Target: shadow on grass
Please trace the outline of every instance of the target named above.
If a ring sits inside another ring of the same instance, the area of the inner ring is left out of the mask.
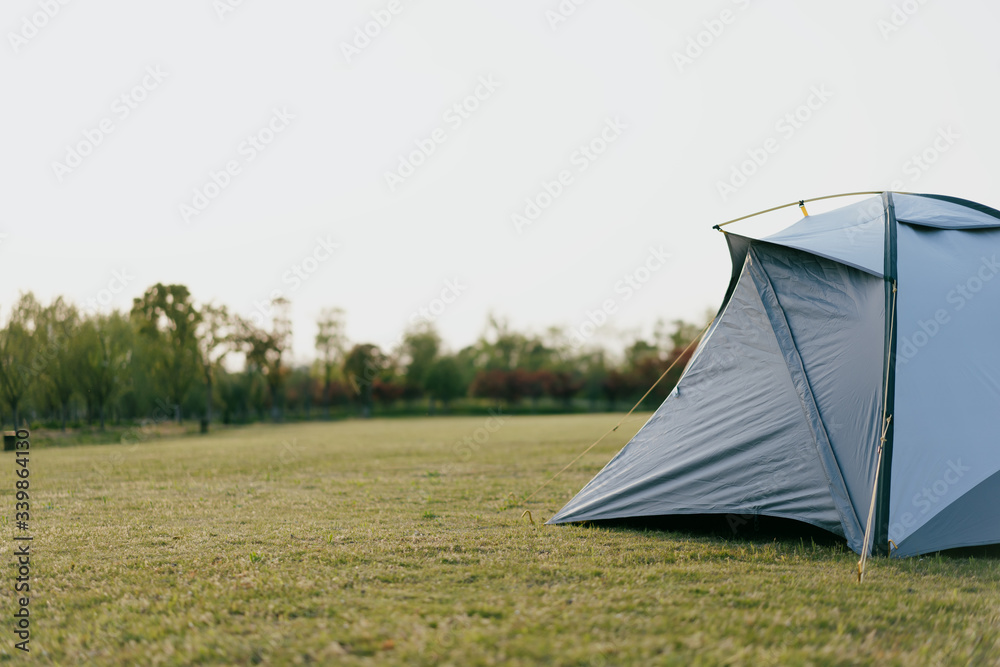
[[[811,524],[789,519],[766,516],[704,514],[700,515],[671,515],[588,522],[593,525],[611,529],[633,532],[653,530],[682,535],[692,539],[719,543],[774,544],[779,546],[796,547],[803,543],[849,552],[845,539]],[[946,550],[933,554],[925,554],[921,557],[940,555],[942,558],[959,560],[976,559],[1000,560],[1000,543],[982,546],[968,547]]]
[[[956,559],[971,559],[969,558],[981,559],[1000,560],[1000,544],[992,544],[981,546],[956,548],[939,552],[939,555],[945,558]]]
[[[822,547],[847,549],[845,539],[813,525],[793,520],[767,516],[698,514],[700,515],[673,515],[590,522],[601,527],[631,532],[653,530],[679,534],[692,539],[723,543],[772,544],[798,546],[803,542]]]

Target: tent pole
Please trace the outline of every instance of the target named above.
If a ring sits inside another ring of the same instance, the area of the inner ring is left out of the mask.
[[[886,417],[883,410],[883,423],[880,430],[881,436],[877,450],[877,458],[875,476],[875,484],[872,490],[871,501],[865,529],[861,552],[861,557],[858,563],[858,582],[863,583],[866,569],[866,565],[869,554],[872,549],[870,547],[874,515],[876,506],[878,487],[881,475],[882,453],[891,416]]]
[[[775,211],[794,206],[799,206],[804,208],[804,204],[812,202],[836,198],[852,196],[881,195],[886,191],[867,191],[865,192],[855,192],[829,195],[808,199],[800,200],[761,211],[725,222],[714,226],[713,229],[721,230],[721,228],[737,222]],[[902,194],[912,194],[910,193],[899,193]]]
[[[886,381],[883,411],[886,419],[879,470],[878,490],[873,542],[873,554],[880,556],[889,556],[890,492],[893,454],[895,385],[896,381],[897,330],[895,326],[898,294],[897,245],[897,223],[892,194],[887,192],[883,195],[886,209],[886,230],[885,271],[886,297],[886,331],[885,342],[886,364]]]

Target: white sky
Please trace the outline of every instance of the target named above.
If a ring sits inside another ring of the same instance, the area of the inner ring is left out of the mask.
[[[123,309],[155,281],[187,283],[198,301],[219,301],[247,316],[276,289],[293,301],[296,359],[311,358],[315,316],[326,305],[346,308],[350,339],[392,345],[417,309],[429,306],[452,279],[465,288],[435,321],[452,348],[474,342],[490,311],[507,316],[516,327],[540,332],[550,325],[578,326],[609,297],[617,307],[603,333],[650,329],[656,318],[698,318],[722,299],[730,269],[725,243],[713,224],[791,200],[840,192],[889,188],[955,195],[997,207],[999,4],[984,1],[680,2],[587,0],[553,29],[545,12],[558,10],[560,1],[399,0],[399,14],[349,63],[341,46],[390,2],[244,1],[220,18],[221,0],[144,3],[121,0],[5,0],[0,11],[0,81],[3,142],[0,151],[0,306],[4,313],[20,291],[32,290],[45,301],[60,293],[80,304],[98,297],[124,269],[129,280],[109,305]],[[564,169],[573,180],[535,222],[518,233],[511,217]],[[447,140],[392,192],[384,174],[441,127]],[[186,223],[178,209],[232,160],[240,170],[204,211]],[[717,184],[770,139],[773,155],[724,201]],[[104,120],[114,128],[61,182],[53,167]],[[316,251],[319,236],[341,245],[298,289],[282,275]],[[615,283],[645,264],[652,246],[672,256],[631,299]],[[443,114],[476,90],[481,76],[500,84],[459,126]],[[245,139],[267,127],[277,108],[295,116],[251,162]],[[579,150],[615,119],[626,127],[582,173]],[[127,110],[117,99],[143,82],[148,67],[167,74]],[[814,89],[827,92],[798,128],[778,121],[808,101]],[[798,210],[732,228],[749,232],[794,223]],[[681,68],[675,59],[698,35],[707,46]],[[922,168],[911,159],[925,152],[935,161]],[[51,18],[38,14],[48,5],[59,8]]]

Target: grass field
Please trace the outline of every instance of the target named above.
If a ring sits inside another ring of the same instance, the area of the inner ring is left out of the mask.
[[[865,586],[855,583],[856,556],[841,546],[749,535],[734,538],[627,528],[541,525],[615,453],[643,421],[633,420],[530,502],[535,525],[513,501],[530,493],[618,419],[611,415],[553,417],[417,419],[251,427],[208,436],[158,440],[135,446],[34,447],[31,459],[33,517],[31,661],[41,664],[408,664],[699,665],[1000,664],[1000,559],[940,557],[873,563]],[[23,660],[13,648],[13,548],[8,538],[4,547],[6,602],[0,660]],[[7,517],[13,516],[13,457],[0,477]]]

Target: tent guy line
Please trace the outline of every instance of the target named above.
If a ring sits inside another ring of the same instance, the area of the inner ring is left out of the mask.
[[[611,434],[617,431],[660,383],[698,343],[715,321],[714,318],[691,342],[682,352],[672,364],[668,367],[624,417],[614,426],[549,479],[523,500],[521,504],[528,502],[581,459]]]

